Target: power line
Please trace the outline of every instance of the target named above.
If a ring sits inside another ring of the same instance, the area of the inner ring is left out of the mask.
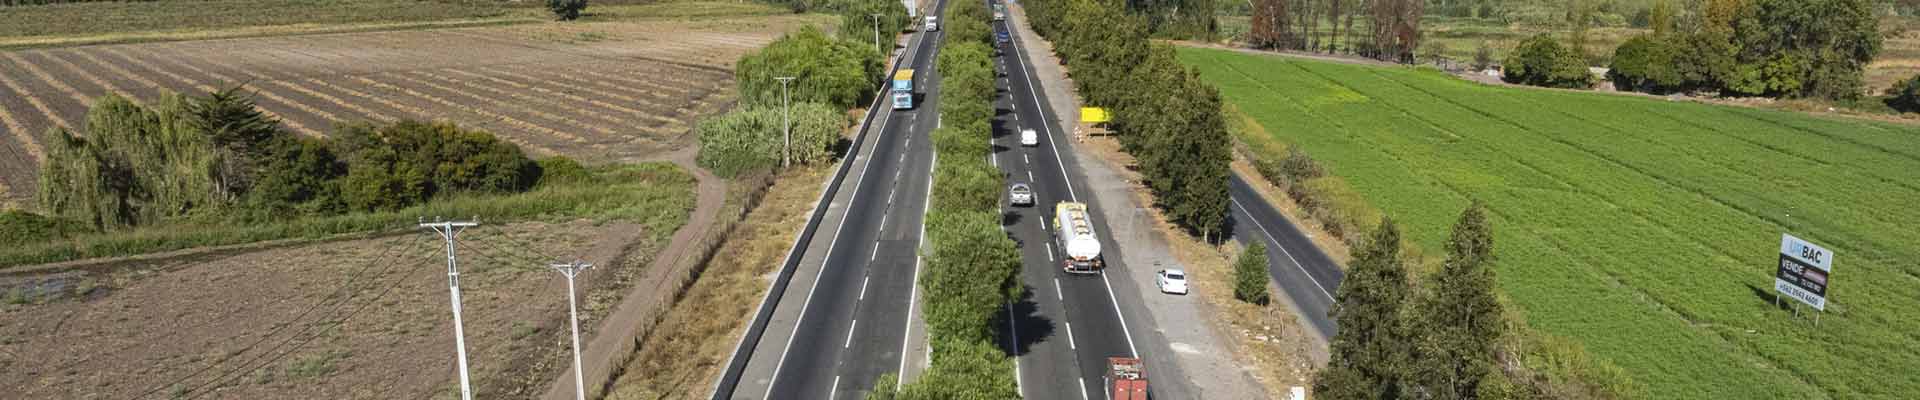
[[[257,340],[243,347],[240,351],[230,352],[206,366],[186,375],[164,384],[159,385],[132,397],[136,399],[147,396],[200,375],[217,367],[228,360],[250,351],[287,328],[294,326],[296,322],[304,318],[309,314],[332,301],[333,298],[347,292],[360,277],[375,264],[386,258],[401,240],[397,237],[381,253],[350,275],[345,283],[320,301],[314,304],[296,315],[286,323],[281,324],[262,336]],[[385,275],[391,268],[392,264],[387,264],[380,274]],[[418,243],[420,237],[416,235],[414,243]]]

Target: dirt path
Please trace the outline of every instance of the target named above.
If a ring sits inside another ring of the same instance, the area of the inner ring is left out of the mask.
[[[601,397],[619,367],[634,350],[637,340],[645,330],[650,329],[670,307],[677,288],[688,276],[687,270],[697,262],[696,255],[712,242],[712,232],[726,198],[727,188],[725,181],[695,163],[698,146],[686,146],[681,149],[661,156],[661,160],[670,161],[690,172],[697,180],[695,209],[687,222],[672,236],[671,240],[647,267],[642,278],[633,286],[590,337],[583,339],[581,359],[589,399]],[[550,382],[542,400],[568,400],[574,398],[573,368],[569,367]]]

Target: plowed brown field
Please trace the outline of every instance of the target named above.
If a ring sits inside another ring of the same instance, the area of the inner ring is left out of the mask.
[[[282,120],[285,128],[302,135],[325,136],[340,122],[444,119],[494,132],[538,156],[561,154],[590,161],[632,161],[691,144],[690,125],[695,117],[718,110],[732,101],[732,60],[806,21],[799,16],[733,20],[609,22],[299,36],[99,46],[0,52],[0,205],[29,206],[37,185],[37,165],[45,157],[41,140],[49,129],[61,127],[83,131],[87,104],[109,92],[147,101],[163,92],[198,93],[235,84],[255,93],[259,107]]]

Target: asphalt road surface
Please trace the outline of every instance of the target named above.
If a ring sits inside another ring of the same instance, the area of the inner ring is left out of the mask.
[[[1322,339],[1330,341],[1337,329],[1330,315],[1334,291],[1343,279],[1343,273],[1335,262],[1315,245],[1307,236],[1261,197],[1238,173],[1231,175],[1230,190],[1230,209],[1235,238],[1249,245],[1256,241],[1263,242],[1267,247],[1270,275],[1281,290],[1300,310],[1313,329],[1320,334]]]
[[[903,69],[914,68],[917,94],[914,109],[892,110],[879,125],[880,130],[866,166],[851,172],[859,176],[844,218],[832,236],[824,266],[812,286],[790,285],[788,291],[805,290],[802,314],[775,366],[772,380],[765,393],[735,393],[739,395],[760,395],[767,399],[861,399],[881,374],[900,373],[906,366],[905,349],[912,305],[918,295],[914,285],[920,265],[919,253],[933,154],[929,133],[938,123],[939,78],[932,65],[943,31],[916,32],[903,59]]]

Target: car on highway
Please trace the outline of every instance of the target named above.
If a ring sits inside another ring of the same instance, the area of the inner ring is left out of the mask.
[[[1021,206],[1032,206],[1034,203],[1034,197],[1033,192],[1027,183],[1016,183],[1011,185],[1009,192],[1009,201],[1012,205]]]
[[[997,44],[1007,44],[1010,40],[1010,34],[1005,30],[1004,29],[996,31]]]
[[[1183,270],[1177,269],[1167,269],[1158,271],[1155,278],[1156,286],[1164,293],[1181,294],[1183,295],[1188,294],[1189,290],[1186,275]]]
[[[1038,142],[1038,137],[1037,132],[1031,129],[1026,129],[1021,131],[1021,136],[1020,141],[1023,146],[1037,146]]]
[[[925,16],[925,31],[938,31],[938,16]]]

